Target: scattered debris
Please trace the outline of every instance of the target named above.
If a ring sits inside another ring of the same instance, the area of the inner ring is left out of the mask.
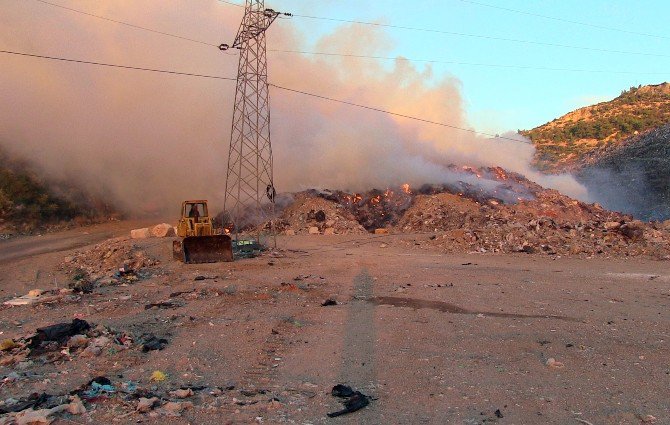
[[[232,241],[232,246],[234,258],[238,259],[247,258],[254,258],[259,256],[266,248],[254,240],[246,240],[241,239]]]
[[[161,408],[162,412],[169,416],[180,416],[181,412],[184,410],[190,409],[194,407],[193,403],[189,402],[166,402]]]
[[[193,389],[189,388],[185,388],[187,389],[180,389],[173,391],[169,392],[169,395],[176,398],[182,399],[190,397],[194,395]]]
[[[86,294],[92,293],[94,288],[94,284],[83,276],[81,278],[73,280],[72,282],[68,283],[68,287],[74,291],[72,292]]]
[[[38,289],[30,290],[28,294],[11,299],[3,302],[4,305],[13,306],[21,306],[42,304],[60,301],[71,292],[66,289],[58,290],[58,289],[46,291]]]
[[[167,375],[163,372],[158,370],[155,370],[151,375],[150,379],[155,382],[161,382],[166,380],[167,379]]]
[[[550,358],[546,361],[546,365],[551,368],[558,369],[565,367],[563,366],[565,365],[561,362],[556,361],[554,358]]]
[[[0,419],[0,423],[5,424],[32,425],[51,424],[54,419],[50,417],[59,413],[66,412],[72,415],[79,415],[85,413],[86,409],[79,397],[75,395],[70,397],[59,397],[43,394],[33,394],[30,399],[23,401],[19,401],[9,406],[0,407],[0,414],[6,414],[6,416]]]
[[[336,300],[332,299],[327,299],[320,305],[325,306],[331,306],[338,305],[338,303]]]
[[[194,278],[194,281],[214,280],[218,279],[220,277],[218,276],[209,276],[199,275]]]
[[[643,424],[654,424],[657,422],[657,418],[652,415],[645,415],[641,420]]]
[[[16,343],[13,339],[5,339],[0,342],[0,351],[9,351],[14,349],[20,347],[20,345]]]
[[[79,391],[79,393],[83,398],[88,400],[95,399],[101,396],[106,395],[112,394],[116,392],[116,390],[111,381],[105,377],[101,376],[93,379],[88,383],[84,386],[85,390]]]
[[[170,300],[163,300],[165,301],[161,301],[153,303],[146,304],[144,307],[146,311],[147,310],[152,308],[169,309],[173,309],[181,307],[183,307],[184,304],[181,302]]]
[[[137,412],[142,413],[147,413],[155,408],[159,403],[159,398],[155,397],[147,398],[141,397],[138,402],[136,409]]]

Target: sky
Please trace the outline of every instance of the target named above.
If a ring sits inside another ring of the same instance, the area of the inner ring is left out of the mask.
[[[265,4],[278,10],[313,16],[382,23],[398,26],[432,29],[457,33],[647,54],[624,54],[556,47],[391,28],[384,28],[392,43],[389,56],[467,63],[570,69],[608,72],[571,72],[450,64],[431,64],[435,76],[451,74],[462,82],[462,90],[470,123],[481,131],[496,133],[512,130],[533,128],[577,108],[614,98],[629,87],[670,81],[670,53],[667,49],[670,33],[666,18],[670,12],[670,2],[659,0],[632,1],[614,0],[492,0],[471,1],[459,0],[429,0],[366,2],[352,0],[322,1],[276,0]],[[290,21],[279,21],[277,25],[295,25],[307,34],[323,33],[339,23],[305,18],[295,18]],[[499,9],[504,8],[599,26],[660,36],[651,37],[579,25]]]
[[[376,27],[386,38],[384,48],[378,50],[379,56],[458,63],[440,63],[412,62],[415,67],[430,71],[436,81],[446,76],[455,78],[462,84],[462,94],[469,124],[481,131],[491,133],[533,128],[579,107],[611,99],[630,86],[654,84],[670,80],[670,53],[666,49],[670,34],[665,18],[670,14],[670,3],[660,0],[635,1],[589,0],[516,0],[429,0],[366,2],[355,0],[266,0],[266,7],[284,12],[327,19],[300,17],[279,19],[268,33],[268,49],[289,50],[297,48],[275,34],[289,28],[301,34],[299,50],[359,54],[367,49],[352,39],[317,48],[318,39],[342,26],[351,25],[337,20],[353,20],[457,33],[461,35],[383,27]],[[210,22],[194,31],[188,24],[205,14],[239,20],[243,9],[227,3],[243,4],[243,0],[193,0],[174,2],[172,7],[183,10],[183,19],[171,22],[161,15],[148,24],[150,28],[213,43],[232,42],[234,26],[222,25],[223,30],[217,30]],[[67,27],[89,18],[31,0],[2,0],[2,7],[20,9],[37,17],[43,14]],[[53,2],[87,11],[104,11],[104,16],[134,23],[133,16],[124,16],[122,0],[53,0]],[[164,62],[171,49],[190,50],[196,66],[204,47],[165,38],[163,51],[148,51],[146,61],[152,63]],[[133,34],[138,43],[155,39],[156,35],[121,27]],[[50,53],[68,55],[68,39],[64,44]],[[280,55],[286,56],[292,53],[269,52],[270,63]],[[533,44],[544,43],[595,49],[591,50]],[[137,0],[136,5],[151,4],[154,0]],[[561,19],[589,24],[581,25],[560,21]],[[629,53],[602,52],[596,49],[621,51]],[[526,69],[522,67],[560,69],[556,70]],[[117,25],[98,21],[95,25]],[[654,36],[632,34],[624,31],[649,34]],[[495,38],[514,39],[518,42],[500,40]],[[542,15],[555,18],[548,19],[532,15]],[[394,62],[385,61],[390,68]],[[105,59],[92,55],[91,59]]]
[[[265,6],[295,15],[278,19],[267,32],[269,80],[274,84],[446,124],[441,126],[326,101],[271,88],[272,136],[276,186],[280,192],[316,187],[362,190],[402,183],[443,183],[460,177],[447,174],[444,165],[501,166],[577,198],[588,201],[591,195],[571,176],[545,176],[532,168],[533,146],[507,133],[540,125],[581,106],[616,97],[624,88],[670,80],[668,73],[650,74],[670,69],[670,54],[661,48],[670,38],[662,20],[670,8],[660,1],[643,3],[603,1],[578,2],[573,0],[522,2],[485,0],[490,7],[464,0],[363,2],[350,0],[278,0]],[[212,199],[220,207],[225,176],[235,84],[231,81],[163,74],[0,54],[0,147],[30,161],[55,180],[77,180],[86,190],[115,199],[127,209],[170,209],[186,198]],[[232,78],[236,76],[238,57],[235,51],[220,52],[217,45],[233,42],[244,9],[215,0],[0,0],[0,50]],[[506,11],[502,8],[657,35],[652,37],[573,24]],[[190,39],[184,40],[73,12],[57,5]],[[391,60],[287,53],[291,50],[383,57]],[[625,54],[533,44],[527,42],[568,45],[630,52]],[[495,140],[450,126],[510,137]],[[549,71],[517,67],[576,69],[607,72]],[[365,21],[395,26],[363,25],[344,21]],[[408,62],[406,58],[458,63]],[[397,27],[425,28],[432,31],[406,30]]]

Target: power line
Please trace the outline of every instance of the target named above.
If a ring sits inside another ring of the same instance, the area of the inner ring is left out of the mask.
[[[228,1],[224,0],[218,0],[219,2],[234,6],[238,7],[243,8],[246,6],[242,5]]]
[[[343,57],[382,60],[402,60],[412,62],[418,62],[442,64],[447,64],[503,68],[535,70],[550,71],[570,72],[593,73],[607,73],[637,75],[664,75],[668,72],[642,72],[628,71],[606,70],[595,70],[567,68],[537,67],[523,65],[497,64],[469,62],[451,61],[440,59],[416,59],[399,56],[392,57],[386,56],[376,56],[336,53],[303,51],[293,50],[268,49],[269,52],[324,56]]]
[[[191,73],[167,70],[151,68],[147,68],[106,63],[67,58],[49,56],[4,50],[0,50],[0,53],[7,54],[29,57],[45,59],[59,61],[93,65],[124,69],[144,71],[176,75],[188,76],[212,79],[236,81],[238,80],[235,78],[225,77],[203,74]]]
[[[534,13],[510,8],[488,4],[470,0],[459,0],[462,2],[485,7],[501,10],[509,12],[551,20],[577,25],[579,25],[599,29],[624,33],[634,35],[663,39],[670,39],[670,37],[653,34],[639,32],[589,23],[551,16]]]
[[[370,106],[364,105],[320,95],[299,90],[285,87],[270,83],[269,85],[278,89],[296,93],[320,99],[343,104],[369,110],[386,114],[400,117],[421,122],[468,132],[479,135],[522,143],[527,143],[518,139],[482,132],[445,123],[430,120],[422,118],[394,112]]]
[[[137,29],[146,31],[170,37],[219,48],[218,45],[194,39],[161,31],[137,25],[103,16],[90,13],[44,0],[35,0],[41,3],[84,15],[104,20]]]
[[[607,49],[583,46],[544,42],[492,36],[477,34],[448,31],[436,29],[405,26],[364,21],[340,19],[339,18],[321,17],[307,15],[293,14],[290,16],[309,19],[348,23],[405,30],[458,36],[499,41],[554,47],[608,53],[658,57],[670,57],[669,55],[645,52],[637,52]]]

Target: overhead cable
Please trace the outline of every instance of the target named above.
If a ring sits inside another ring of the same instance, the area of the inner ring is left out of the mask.
[[[218,48],[218,45],[202,41],[195,39],[173,34],[157,30],[110,18],[103,16],[90,13],[44,0],[34,0],[41,3],[67,10],[73,12],[108,21],[130,27],[162,35],[193,42]]]
[[[168,70],[130,66],[98,62],[75,59],[42,55],[40,55],[14,51],[0,50],[0,53],[51,60],[75,63],[101,66],[108,67],[151,72],[178,75],[213,79],[224,80],[237,81],[236,78],[218,76],[203,74],[183,72]]]
[[[224,0],[218,0],[219,2],[234,6],[243,8],[246,6],[232,2]]]

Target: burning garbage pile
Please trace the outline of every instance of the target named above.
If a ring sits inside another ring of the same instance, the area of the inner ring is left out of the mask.
[[[570,198],[554,190],[545,189],[516,173],[509,173],[498,167],[483,168],[450,166],[448,171],[460,177],[447,184],[427,184],[413,189],[407,184],[383,190],[376,189],[363,193],[314,189],[296,194],[293,202],[280,213],[280,217],[274,222],[277,230],[286,234],[344,234],[374,232],[379,229],[400,233],[435,232],[432,243],[450,252],[519,252],[558,255],[646,255],[656,258],[670,258],[670,223],[645,223],[633,220],[630,216],[606,210],[596,204],[587,204]]]
[[[373,232],[377,229],[390,228],[397,225],[418,196],[449,193],[478,202],[489,202],[495,205],[516,203],[520,201],[534,199],[537,194],[543,190],[540,186],[515,173],[509,173],[499,167],[465,167],[448,166],[447,171],[459,177],[449,183],[441,184],[425,184],[415,189],[406,184],[383,190],[375,189],[362,193],[352,193],[340,190],[320,190],[314,189],[296,194],[292,202],[283,202],[287,205],[280,213],[280,218],[273,223],[278,231],[290,234],[311,233],[334,234],[345,234]],[[270,223],[266,222],[263,227],[269,229]]]

